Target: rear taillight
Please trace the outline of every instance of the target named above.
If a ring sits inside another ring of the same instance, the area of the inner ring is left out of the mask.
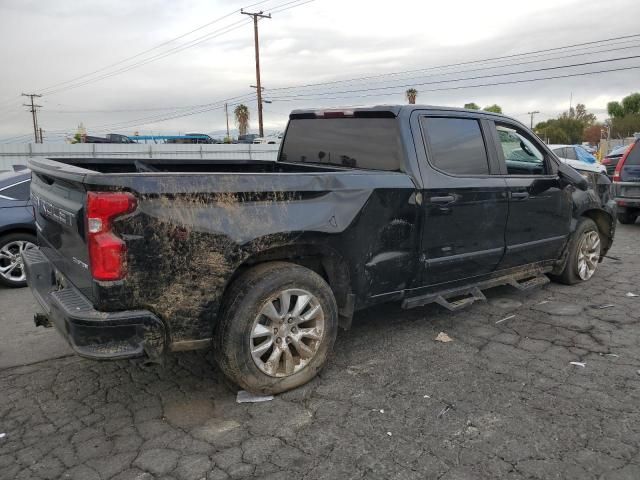
[[[637,142],[633,144],[629,146],[630,147],[625,150],[625,152],[616,166],[614,174],[612,178],[613,182],[620,182],[621,180],[621,172],[625,162],[627,159],[631,151],[635,146]]]
[[[136,199],[132,194],[124,192],[89,192],[87,196],[86,215],[90,265],[93,278],[97,280],[107,281],[120,280],[126,275],[126,243],[112,232],[112,222],[116,217],[133,212],[137,205]]]

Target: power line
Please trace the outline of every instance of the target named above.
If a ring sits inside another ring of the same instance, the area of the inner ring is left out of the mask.
[[[118,75],[140,67],[157,60],[161,59],[197,45],[230,32],[239,28],[244,24],[249,22],[243,21],[231,24],[183,45],[171,49],[153,56],[131,65],[125,66],[114,71],[77,83],[47,91],[43,91],[46,96],[80,87]]]
[[[375,90],[386,90],[396,88],[402,88],[436,84],[474,80],[486,78],[500,77],[510,75],[516,75],[561,69],[578,67],[611,62],[634,59],[640,58],[640,55],[630,56],[579,63],[567,65],[553,66],[534,69],[485,75],[462,78],[447,79],[434,81],[396,85],[375,87],[340,91],[336,92],[332,91],[328,93],[336,94],[357,93]],[[283,98],[298,98],[316,95],[318,93],[310,93],[306,94],[301,94],[279,97],[269,97],[275,100],[279,100]]]
[[[189,35],[221,21],[236,14],[238,10],[237,9],[202,25],[176,37],[170,39],[138,53],[88,73],[73,78],[69,80],[51,85],[40,90],[41,91],[46,91],[62,85],[68,84],[106,70],[114,66],[120,65],[145,54],[172,43]],[[273,0],[263,0],[258,2],[253,3],[245,8],[249,8],[255,6],[266,3]]]
[[[466,85],[420,90],[424,92],[444,91],[496,86],[524,83],[566,78],[601,74],[605,73],[640,69],[640,65],[636,66],[621,67],[590,72],[584,72],[554,76],[545,77],[530,79],[523,79],[500,82],[488,83],[484,84]],[[307,98],[304,100],[321,99],[342,99],[357,98],[373,96],[379,96],[381,93],[374,93],[372,94],[362,94],[354,96],[342,97],[332,97],[320,96],[313,98]],[[293,98],[284,98],[277,100],[282,102],[289,101],[300,101],[299,99]],[[388,96],[404,92],[400,90],[395,92],[387,92]]]
[[[184,44],[174,47],[170,49],[134,63],[100,75],[80,82],[58,88],[51,88],[42,90],[43,94],[50,95],[83,86],[121,74],[182,51],[193,47],[242,27],[246,23],[251,22],[243,20],[235,22],[191,40]],[[305,2],[298,0],[294,0],[280,4],[275,7],[279,12],[305,4],[314,0],[309,0]],[[237,10],[230,14],[226,15],[225,18],[237,13]],[[296,3],[286,8],[279,8],[294,3]],[[104,67],[101,71],[107,70],[111,67]],[[93,75],[91,74],[83,75],[84,78]],[[257,5],[266,2],[259,2],[251,5]],[[125,63],[124,61],[117,64]],[[171,41],[165,43],[171,43]]]
[[[640,33],[587,42],[569,45],[514,54],[467,61],[408,70],[366,76],[339,80],[281,87],[270,88],[270,91],[277,91],[335,84],[349,82],[357,80],[359,81],[385,77],[395,75],[414,73],[436,69],[447,68],[508,59],[527,56],[540,53],[571,49],[582,46],[591,45],[610,42],[618,40],[640,37]]]
[[[573,58],[586,55],[593,56],[600,53],[606,53],[620,50],[640,48],[640,44],[636,44],[634,45],[602,50],[592,51],[581,53],[572,52],[571,54],[521,62],[517,62],[503,65],[494,65],[481,67],[477,68],[460,70],[409,77],[404,77],[398,80],[408,81],[411,80],[438,77],[443,77],[447,75],[451,75],[461,73],[467,73],[506,68],[524,65],[529,65],[544,62]],[[323,91],[335,91],[333,86],[328,90]],[[309,93],[317,93],[313,91]],[[275,90],[274,88],[269,91]]]

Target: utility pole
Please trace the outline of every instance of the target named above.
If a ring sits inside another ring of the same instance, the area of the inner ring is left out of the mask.
[[[531,119],[530,122],[530,127],[533,131],[533,121],[534,115],[540,113],[539,111],[531,111],[526,113],[529,114]]]
[[[39,139],[41,144],[44,143],[43,138],[43,130],[40,126],[39,129]]]
[[[39,134],[37,118],[37,111],[36,109],[42,106],[34,104],[34,98],[39,98],[43,95],[35,94],[28,94],[22,93],[22,96],[30,97],[30,104],[23,104],[23,106],[30,107],[30,111],[32,114],[33,125],[34,131],[34,135],[35,143],[42,143],[39,140]]]
[[[225,107],[226,125],[227,139],[230,143],[231,140],[230,137],[229,122],[228,109],[228,105],[229,104],[225,103]]]
[[[258,110],[259,132],[260,137],[264,137],[262,102],[262,91],[260,75],[259,50],[258,19],[263,18],[267,18],[271,19],[271,14],[265,15],[262,11],[254,13],[251,13],[241,10],[241,14],[247,15],[253,17],[254,29],[254,36],[255,52],[257,95]]]

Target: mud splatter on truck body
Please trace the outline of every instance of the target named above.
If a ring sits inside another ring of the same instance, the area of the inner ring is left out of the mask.
[[[109,191],[115,188],[133,193],[137,200],[137,211],[114,220],[113,232],[127,243],[127,276],[119,282],[95,282],[83,292],[94,302],[96,309],[107,312],[141,308],[150,310],[165,322],[169,344],[178,349],[211,338],[223,294],[230,281],[252,264],[272,258],[285,259],[310,266],[332,280],[338,304],[348,315],[355,307],[354,298],[365,299],[388,288],[400,289],[405,286],[417,246],[414,232],[417,219],[414,184],[405,174],[384,172],[339,171],[310,167],[315,174],[288,173],[220,174],[158,173],[130,174],[83,172],[81,185],[89,191]],[[44,195],[45,185],[35,164],[34,192]],[[381,264],[394,264],[397,276],[381,275]],[[40,220],[50,230],[59,226]],[[78,267],[65,262],[60,268]],[[114,168],[102,163],[101,170]]]
[[[274,260],[291,262],[309,268],[325,279],[334,295],[343,326],[348,326],[354,310],[389,300],[416,299],[416,305],[459,287],[560,270],[566,265],[570,237],[584,217],[594,220],[601,234],[603,256],[611,245],[615,229],[614,212],[607,178],[596,178],[591,190],[577,172],[561,164],[542,143],[535,143],[544,156],[545,175],[509,175],[496,129],[505,125],[532,137],[520,123],[493,113],[413,106],[385,107],[340,112],[293,111],[277,161],[202,161],[131,159],[64,159],[31,161],[32,185],[40,248],[25,264],[37,280],[30,284],[45,307],[64,293],[69,298],[63,308],[81,304],[108,318],[108,326],[119,326],[124,312],[134,312],[132,324],[148,355],[148,343],[157,344],[159,330],[164,337],[163,347],[152,347],[156,354],[164,349],[181,350],[206,346],[212,338],[228,286],[254,265]],[[87,192],[128,192],[135,201],[135,207],[108,220],[108,233],[127,250],[122,267],[126,274],[111,280],[96,279],[86,241],[90,233],[87,218]],[[481,138],[488,174],[467,176],[447,173],[434,164],[433,142],[427,141],[423,119],[442,119],[471,120]],[[123,353],[140,354],[124,340],[117,345]],[[58,322],[64,335],[72,336],[69,319]],[[517,160],[518,169],[528,164]]]

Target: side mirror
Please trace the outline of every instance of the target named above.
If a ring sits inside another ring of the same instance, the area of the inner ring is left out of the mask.
[[[585,191],[589,189],[589,184],[585,178],[581,174],[571,167],[563,163],[558,163],[558,174],[561,180],[569,184],[573,185],[579,189]]]

